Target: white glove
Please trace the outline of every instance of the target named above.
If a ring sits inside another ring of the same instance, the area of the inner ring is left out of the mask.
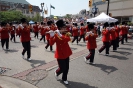
[[[62,37],[62,33],[61,35],[59,30],[54,31],[61,37]]]
[[[24,28],[22,24],[19,25],[22,30]]]
[[[49,31],[50,37],[53,37],[55,33],[53,33],[55,32],[51,30]]]

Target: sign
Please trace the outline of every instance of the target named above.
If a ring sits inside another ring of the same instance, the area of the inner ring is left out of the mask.
[[[93,6],[97,5],[101,5],[106,3],[107,2],[99,1],[98,2],[94,2],[93,5]]]

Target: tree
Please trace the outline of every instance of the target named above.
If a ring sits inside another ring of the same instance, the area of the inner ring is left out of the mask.
[[[42,19],[39,13],[37,13],[35,17],[32,18],[33,21],[39,22],[41,19],[42,21]]]
[[[66,14],[65,18],[69,18],[67,19],[71,18],[71,15],[70,14]]]
[[[4,12],[0,12],[0,21],[10,22],[14,21],[18,21],[22,18],[26,18],[25,17],[20,11],[2,11]]]

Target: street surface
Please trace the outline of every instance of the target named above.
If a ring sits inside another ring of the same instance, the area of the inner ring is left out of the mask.
[[[97,49],[96,48],[95,61],[96,65],[94,65],[86,64],[83,57],[87,55],[88,54],[88,50],[86,48],[86,43],[80,42],[78,46],[75,41],[74,45],[70,43],[70,46],[73,52],[73,55],[71,56],[70,67],[68,77],[69,85],[64,85],[60,79],[60,81],[56,81],[54,77],[54,72],[56,68],[57,70],[57,64],[56,60],[54,57],[55,44],[53,48],[53,49],[52,53],[49,48],[46,51],[44,48],[46,44],[43,41],[39,42],[39,40],[34,38],[32,33],[31,35],[32,37],[31,45],[32,49],[31,50],[31,56],[32,60],[31,62],[25,61],[27,60],[22,59],[21,53],[23,48],[18,37],[17,38],[17,43],[14,43],[10,41],[10,45],[9,47],[10,51],[4,51],[0,46],[0,67],[2,70],[0,78],[0,86],[4,88],[10,88],[12,87],[3,87],[4,83],[2,82],[8,83],[13,86],[12,88],[26,88],[25,86],[26,84],[28,88],[32,85],[37,87],[40,88],[132,88],[133,86],[133,75],[132,77],[133,71],[133,64],[132,66],[133,61],[132,56],[133,58],[133,40],[130,39],[128,43],[126,43],[123,45],[120,44],[120,47],[119,47],[117,52],[112,52],[112,46],[110,49],[110,54],[111,55],[107,56],[104,55],[105,51],[104,51],[100,54],[97,53]],[[101,39],[97,39],[98,50],[102,45]],[[23,86],[19,86],[18,84],[23,84]],[[58,77],[61,79],[61,76]],[[25,57],[27,56],[25,53]],[[12,82],[9,80],[13,80]]]

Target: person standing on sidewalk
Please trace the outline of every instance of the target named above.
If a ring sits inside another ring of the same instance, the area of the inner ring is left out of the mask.
[[[21,34],[21,38],[20,38],[22,43],[23,49],[22,54],[22,58],[25,59],[24,55],[27,50],[27,60],[30,61],[31,60],[30,56],[31,58],[31,50],[30,39],[31,41],[30,32],[30,27],[29,29],[28,24],[25,18],[22,18],[21,21],[20,27],[18,31],[19,34]]]
[[[7,23],[3,22],[1,22],[1,27],[0,31],[1,37],[1,44],[3,51],[4,49],[4,45],[6,42],[6,50],[9,50],[9,28],[7,27]]]
[[[68,43],[71,39],[69,38],[71,37],[65,34],[63,34],[63,31],[67,31],[66,28],[66,26],[63,20],[58,20],[56,23],[56,24],[58,28],[54,33],[56,34],[54,36],[50,38],[50,43],[52,46],[55,42],[56,44],[55,57],[57,60],[59,68],[55,71],[55,76],[58,81],[58,77],[62,72],[62,81],[65,82],[63,83],[67,85],[68,83],[67,79],[67,75],[69,70],[69,57],[72,53],[72,52]]]
[[[90,60],[90,64],[94,64],[95,48],[97,48],[96,39],[98,36],[95,30],[94,29],[94,25],[93,24],[89,24],[88,27],[90,30],[90,31],[86,33],[86,35],[85,40],[88,41],[87,44],[87,49],[89,50],[90,54],[88,56],[84,57],[86,63],[89,63],[86,61]]]
[[[105,23],[104,24],[104,29],[102,31],[102,36],[103,46],[99,49],[98,53],[101,53],[106,47],[105,55],[108,56],[109,54],[109,46],[110,42],[109,44],[110,38],[109,25],[107,22]]]

